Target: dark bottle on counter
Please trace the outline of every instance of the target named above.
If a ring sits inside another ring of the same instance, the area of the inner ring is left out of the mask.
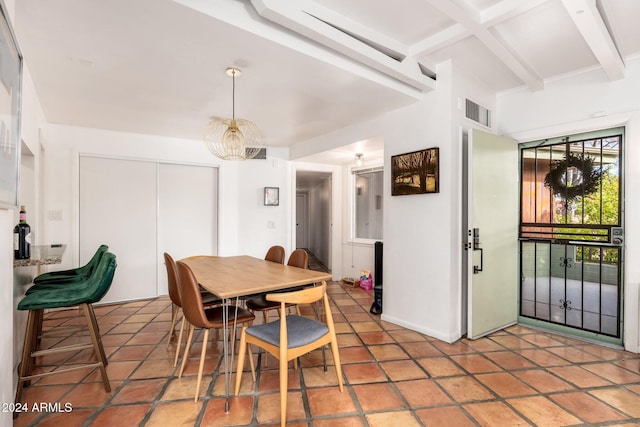
[[[14,228],[14,259],[30,259],[31,234],[30,226],[26,223],[26,213],[25,206],[20,206],[19,223]]]

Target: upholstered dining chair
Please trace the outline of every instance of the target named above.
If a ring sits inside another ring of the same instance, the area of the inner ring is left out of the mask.
[[[180,295],[180,291],[178,283],[179,280],[175,261],[169,254],[165,252],[164,257],[167,274],[169,296],[172,302],[172,316],[168,339],[167,340],[167,346],[169,346],[172,337],[174,336],[177,319],[182,310],[182,300]],[[200,288],[203,304],[205,306],[211,306],[221,304],[222,300],[214,295]],[[183,314],[181,322],[174,361],[174,367],[176,366],[179,356],[182,343],[183,332],[185,328],[185,318]]]
[[[255,315],[242,307],[231,305],[220,305],[205,309],[203,305],[202,297],[195,276],[189,266],[183,262],[177,261],[178,281],[182,305],[183,315],[189,324],[187,342],[178,376],[181,377],[187,362],[195,328],[204,328],[204,333],[194,401],[198,400],[199,392],[210,329],[224,329],[224,310],[226,310],[226,317],[229,325],[233,327],[238,324],[245,324],[253,322]],[[235,337],[235,329],[230,332]]]
[[[264,324],[249,326],[243,326],[241,334],[235,385],[235,396],[239,392],[244,364],[245,355],[250,345],[255,345],[263,349],[279,360],[281,413],[281,426],[285,426],[286,420],[288,381],[288,362],[325,345],[330,343],[340,391],[343,392],[343,380],[336,334],[328,297],[326,291],[326,284],[292,292],[267,294],[266,299],[280,304],[280,318],[276,321]],[[287,314],[287,304],[309,304],[323,300],[325,322],[301,316],[297,314]],[[252,374],[255,380],[254,366],[250,352]]]
[[[261,294],[248,298],[246,301],[246,307],[253,312],[262,312],[264,324],[268,322],[268,311],[278,309],[280,305],[278,302],[272,301],[268,301],[266,298],[266,294]],[[303,249],[296,249],[291,254],[287,262],[287,265],[305,269],[308,269],[308,253]],[[301,287],[296,287],[298,288],[285,290],[286,291],[297,290],[301,289]],[[291,307],[295,304],[288,304],[287,307]]]
[[[268,261],[275,262],[280,264],[284,264],[285,256],[285,249],[281,246],[276,245],[269,248],[266,254],[264,259]]]

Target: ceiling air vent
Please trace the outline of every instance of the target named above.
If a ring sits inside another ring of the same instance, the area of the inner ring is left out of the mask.
[[[470,119],[487,127],[491,127],[491,112],[486,108],[466,98],[465,112],[465,116]]]
[[[252,159],[265,160],[266,158],[266,148],[262,147],[258,152]],[[246,151],[249,149],[245,149]]]

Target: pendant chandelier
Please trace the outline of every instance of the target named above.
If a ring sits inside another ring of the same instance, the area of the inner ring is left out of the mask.
[[[254,158],[263,148],[261,132],[255,124],[247,120],[235,118],[235,78],[241,75],[240,69],[234,67],[226,68],[226,74],[232,78],[233,82],[232,107],[232,118],[225,118],[215,117],[210,120],[204,131],[204,140],[211,153],[220,158],[226,160],[244,160]]]

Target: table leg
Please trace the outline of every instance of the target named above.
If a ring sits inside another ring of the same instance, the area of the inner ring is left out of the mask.
[[[232,337],[231,331],[229,329],[229,319],[228,310],[231,299],[227,298],[223,299],[223,341],[225,385],[225,413],[229,413],[230,409],[231,369],[234,360],[235,348],[235,332],[237,324],[237,320],[239,297],[236,297],[235,305],[234,322],[232,326],[234,332]],[[229,348],[229,341],[231,338],[231,348]],[[229,361],[229,353],[231,357]]]
[[[228,335],[229,331],[228,318],[229,299],[224,297],[223,302],[223,310],[222,315],[223,319],[223,358],[225,381],[225,393],[226,397],[225,406],[225,413],[229,413],[229,371],[228,348]]]

